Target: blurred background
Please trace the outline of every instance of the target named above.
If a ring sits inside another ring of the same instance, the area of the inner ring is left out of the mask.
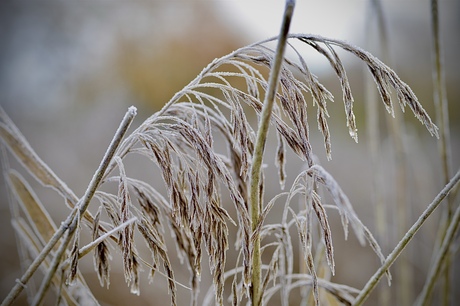
[[[232,1],[228,0],[212,1],[69,1],[49,0],[37,1],[0,1],[0,103],[41,157],[78,195],[82,195],[125,111],[132,104],[139,109],[134,127],[159,109],[179,90],[189,82],[211,61],[247,44],[277,35],[284,5],[284,1]],[[369,8],[370,1],[316,1],[298,0],[291,29],[292,33],[310,33],[346,40],[383,58],[413,90],[432,118],[436,118],[433,100],[430,10],[429,1],[382,1],[388,32],[388,50],[376,43],[375,18]],[[377,226],[372,179],[376,167],[371,161],[366,129],[366,79],[370,77],[361,62],[347,55],[342,56],[353,90],[360,141],[357,145],[348,135],[341,99],[340,84],[324,60],[313,54],[306,57],[307,63],[320,80],[336,97],[336,103],[329,105],[333,152],[333,161],[326,161],[323,145],[315,122],[310,123],[314,150],[324,167],[334,176],[350,199],[358,214],[374,234]],[[397,113],[398,122],[404,122],[401,137],[406,158],[407,179],[405,183],[407,210],[405,230],[410,227],[443,186],[441,164],[437,148],[437,140],[429,135],[408,110],[405,114]],[[440,21],[450,119],[452,154],[452,173],[459,167],[460,146],[459,131],[460,63],[458,59],[460,18],[460,2],[453,0],[440,0]],[[379,168],[383,174],[380,187],[382,201],[386,203],[387,235],[376,235],[386,255],[392,250],[402,235],[395,227],[398,211],[396,150],[385,120],[389,117],[380,101],[378,107],[380,155]],[[336,247],[336,276],[332,279],[360,289],[379,266],[369,247],[361,247],[352,236],[345,243],[338,218],[330,217],[338,223],[332,224]],[[410,269],[410,286],[400,286],[397,277],[391,289],[394,301],[406,293],[414,299],[423,285],[434,247],[440,214],[436,213],[427,223],[407,250],[407,265]],[[88,265],[80,267],[103,305],[123,305],[135,302],[144,305],[160,305],[163,297],[168,300],[165,282],[153,288],[143,276],[140,297],[131,295],[119,271],[113,271],[110,291],[100,288],[89,260]],[[4,298],[21,273],[15,238],[11,225],[3,178],[0,180],[0,299]],[[67,214],[63,201],[51,191],[36,188],[37,194],[51,211],[55,221],[58,225]],[[300,162],[294,158],[288,169],[287,187],[296,176]],[[454,256],[453,275],[456,282],[460,281],[459,255]],[[455,298],[460,301],[460,292],[455,292]],[[373,302],[378,300],[377,294],[373,294]],[[186,302],[189,293],[183,291]],[[30,179],[32,186],[40,187]],[[398,288],[406,288],[402,294]]]

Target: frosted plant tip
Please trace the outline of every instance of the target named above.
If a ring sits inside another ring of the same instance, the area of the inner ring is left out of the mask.
[[[135,106],[131,106],[128,108],[128,112],[134,114],[132,115],[137,115],[137,108]]]
[[[357,129],[355,130],[349,130],[349,132],[350,136],[354,139],[357,144],[358,142],[358,136]]]

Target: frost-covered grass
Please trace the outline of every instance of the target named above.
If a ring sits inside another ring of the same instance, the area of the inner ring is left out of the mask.
[[[167,283],[172,305],[177,305],[177,286],[187,288],[192,305],[230,303],[235,304],[269,305],[275,296],[286,306],[293,294],[299,294],[303,304],[363,304],[385,273],[391,284],[390,267],[418,230],[460,180],[458,171],[386,258],[378,242],[355,211],[348,198],[330,173],[316,161],[309,135],[312,121],[322,133],[327,159],[332,156],[327,104],[334,97],[308,68],[308,62],[291,42],[300,42],[311,47],[327,59],[340,83],[348,133],[357,142],[358,137],[353,106],[354,100],[345,69],[336,49],[341,49],[357,57],[367,68],[387,111],[394,116],[392,92],[396,94],[398,106],[408,108],[433,136],[445,138],[446,126],[439,131],[410,88],[386,65],[367,51],[340,40],[305,34],[289,34],[289,24],[294,8],[294,1],[288,1],[280,36],[246,46],[213,61],[192,81],[173,96],[165,106],[128,133],[129,128],[136,114],[136,107],[129,108],[83,197],[79,198],[37,155],[5,112],[1,110],[0,136],[9,153],[3,152],[4,173],[13,205],[19,204],[22,212],[13,215],[13,225],[19,241],[34,260],[2,304],[11,305],[41,265],[45,275],[41,285],[32,297],[32,304],[41,304],[49,288],[55,289],[59,303],[84,305],[99,304],[78,268],[80,258],[93,253],[94,266],[101,286],[110,287],[111,253],[116,248],[121,254],[124,277],[132,293],[140,295],[140,274],[146,270]],[[363,289],[331,282],[337,264],[329,218],[331,212],[340,214],[344,235],[348,236],[349,226],[361,245],[369,244],[382,264]],[[13,156],[43,186],[52,188],[63,197],[69,208],[68,218],[58,226],[20,173],[8,166],[8,156]],[[447,258],[458,227],[460,214],[458,208],[450,214],[439,254],[436,258],[419,302],[427,302],[434,280],[440,275],[443,260]],[[281,191],[269,200],[265,195],[265,176],[275,176],[262,168],[267,132],[271,129],[278,139],[275,157]],[[128,156],[137,156],[152,164],[165,186],[157,186],[129,172]],[[190,282],[184,284],[177,281],[172,256],[177,256],[187,265]],[[305,164],[305,169],[292,174],[285,171],[287,149],[291,151]],[[199,296],[202,269],[209,269],[214,286],[203,296]],[[238,255],[235,268],[227,266],[227,250],[233,245]],[[274,206],[283,207],[276,223],[266,220]],[[151,253],[146,258],[135,245],[143,240]],[[84,230],[89,232],[92,242],[83,245],[80,238]],[[297,56],[294,60],[284,57],[284,48],[291,48]],[[287,174],[296,177],[291,186],[285,186]],[[251,122],[249,112],[257,113],[258,123]],[[215,145],[216,138],[225,144],[225,151]],[[298,268],[295,261],[301,258],[306,269]],[[236,235],[230,235],[228,226],[237,227]],[[87,209],[90,205],[98,206],[94,215]],[[293,247],[300,244],[301,255],[295,254]],[[271,42],[278,43],[274,51],[270,46]],[[325,193],[333,201],[327,204]],[[202,267],[203,257],[209,262]],[[170,241],[176,245],[170,249]]]

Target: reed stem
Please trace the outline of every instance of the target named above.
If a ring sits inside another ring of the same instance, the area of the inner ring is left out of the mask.
[[[271,114],[273,107],[277,90],[282,64],[284,60],[284,54],[295,4],[295,0],[287,0],[286,2],[284,14],[276,51],[269,77],[269,83],[264,102],[257,134],[251,170],[250,201],[251,210],[252,230],[256,231],[259,221],[261,208],[259,187],[264,150],[267,137]],[[260,236],[257,232],[254,238],[254,244],[252,257],[253,263],[253,269],[251,291],[252,306],[260,305],[262,301],[261,290],[261,264],[260,241]]]
[[[437,124],[440,129],[440,140],[438,143],[439,154],[441,159],[443,182],[446,183],[450,177],[451,169],[451,159],[450,136],[448,110],[448,104],[445,86],[443,63],[442,62],[442,53],[440,37],[438,0],[431,0],[431,14],[433,42],[433,53],[434,57],[433,70],[434,100],[437,119]],[[447,252],[443,258],[445,263],[444,276],[443,305],[449,305],[450,285],[451,281],[450,272],[450,254]],[[448,197],[448,203],[445,212],[445,222],[441,223],[439,241],[444,241],[447,229],[452,220],[453,210],[452,198]],[[428,283],[436,282],[436,278],[432,279],[427,279],[425,286],[432,287]]]

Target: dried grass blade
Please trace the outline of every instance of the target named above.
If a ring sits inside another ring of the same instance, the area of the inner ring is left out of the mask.
[[[235,141],[233,145],[235,149],[237,144],[241,152],[241,167],[239,175],[244,179],[248,178],[247,177],[250,166],[250,158],[251,152],[250,148],[254,145],[250,141],[250,137],[247,133],[252,131],[245,115],[243,109],[241,105],[237,100],[238,99],[228,97],[227,99],[231,101],[236,101],[232,103],[232,113],[231,120],[233,124],[232,130]]]
[[[122,230],[120,243],[122,248],[124,273],[125,279],[128,284],[135,286],[136,276],[134,252],[134,232],[133,228],[130,224]],[[130,207],[132,206],[130,193],[129,195],[127,178],[124,167],[120,157],[115,156],[114,159],[117,164],[120,174],[119,179],[118,196],[118,200],[120,207],[120,215],[122,223],[127,222],[131,217]],[[136,287],[131,287],[133,291]],[[138,293],[137,291],[132,293]]]
[[[146,192],[140,188],[140,186],[133,185],[134,190],[137,194],[137,198],[138,202],[142,209],[143,215],[143,216],[147,216],[150,222],[154,225],[158,224],[161,225],[161,221],[160,212],[158,208],[150,198]]]
[[[364,225],[355,212],[348,198],[335,180],[325,169],[318,165],[313,165],[307,172],[316,176],[319,182],[325,186],[331,195],[339,210],[342,217],[342,223],[345,233],[347,233],[347,228],[349,220],[351,220],[351,224],[356,236],[362,245],[367,241],[380,260],[382,264],[385,262],[385,257],[382,252],[380,247],[368,228]],[[387,278],[389,283],[391,282],[391,275],[389,271],[386,271]]]
[[[114,226],[119,226],[121,222],[120,214],[118,212],[120,209],[117,196],[112,194],[101,191],[97,191],[95,194],[95,198],[97,198],[104,208],[107,215]]]
[[[133,254],[132,256],[133,268],[131,284],[130,288],[130,292],[139,296],[140,294],[140,288],[139,277],[141,269],[141,266],[140,268],[138,257]]]
[[[341,60],[337,53],[330,44],[326,43],[325,44],[329,51],[329,52],[323,48],[315,42],[300,39],[311,46],[321,54],[326,57],[329,62],[331,66],[334,70],[340,82],[342,91],[347,121],[347,126],[349,129],[349,133],[352,138],[357,142],[357,131],[354,112],[353,111],[353,101],[354,101],[346,72]]]
[[[275,166],[278,168],[279,177],[279,181],[281,189],[284,189],[285,185],[286,176],[285,167],[286,162],[285,155],[286,157],[285,141],[282,137],[280,133],[278,131],[277,136],[278,144],[276,154]]]
[[[321,132],[323,134],[326,153],[327,159],[329,160],[333,159],[331,154],[332,150],[331,145],[331,141],[329,129],[326,118],[326,115],[321,108],[318,108],[317,113],[317,118],[318,128]]]
[[[302,248],[304,255],[304,259],[312,277],[313,297],[314,295],[315,305],[319,305],[319,299],[318,280],[314,264],[313,256],[311,250],[311,242],[309,224],[312,222],[308,222],[304,218],[300,218],[291,210],[297,227],[300,239],[302,244]]]
[[[275,204],[278,199],[283,196],[288,195],[288,192],[284,192],[277,195],[268,202],[261,213],[260,216],[259,220],[251,236],[251,242],[253,242],[255,236],[261,234],[262,227],[267,216]]]
[[[238,294],[236,278],[235,276],[232,282],[232,304],[233,306],[237,306],[238,304]]]
[[[42,161],[31,147],[25,138],[13,124],[9,118],[5,117],[6,115],[0,107],[0,115],[2,119],[6,121],[9,125],[0,122],[0,137],[10,151],[29,173],[41,183],[45,186],[50,187],[58,191],[62,196],[75,205],[78,201],[78,199],[72,191],[68,188],[64,182],[60,180],[54,172]]]
[[[20,205],[23,209],[25,214],[42,244],[46,244],[57,229],[56,226],[46,210],[30,186],[18,172],[14,170],[9,170],[8,177],[9,184]]]
[[[109,265],[110,256],[109,249],[107,244],[104,240],[97,244],[93,259],[94,263],[95,270],[97,273],[100,284],[103,288],[105,286],[108,290],[110,283],[110,263]],[[92,236],[93,242],[99,238],[99,222],[102,209],[101,205],[98,211],[95,216],[95,223],[94,223]]]
[[[331,270],[333,275],[335,274],[335,269],[334,254],[332,240],[332,236],[326,212],[320,201],[319,197],[315,192],[314,194],[312,204],[313,209],[315,213],[320,224],[322,230],[322,234],[326,248],[326,256],[328,264]]]
[[[353,103],[354,101],[349,81],[344,67],[340,58],[335,50],[328,44],[326,45],[332,54],[334,58],[331,62],[336,74],[340,81],[342,90],[343,98],[345,109],[347,121],[347,126],[349,129],[349,133],[352,138],[358,143],[358,138],[355,117],[353,110]]]
[[[151,251],[154,259],[160,256],[163,261],[163,266],[165,270],[168,280],[168,287],[170,291],[171,295],[171,305],[176,306],[177,304],[177,299],[176,295],[177,293],[175,280],[174,275],[165,245],[161,236],[159,236],[157,231],[149,224],[147,220],[143,219],[137,224],[139,231],[144,238],[146,242],[148,247]],[[154,267],[156,266],[156,262],[154,262]]]
[[[270,262],[266,270],[267,270],[262,284],[261,293],[262,298],[261,305],[263,305],[269,301],[265,299],[265,293],[268,287],[269,281],[273,281],[274,285],[276,282],[276,278],[278,275],[278,271],[280,263],[280,246],[279,244],[277,248],[274,252]],[[287,299],[282,299],[283,306],[287,303]]]
[[[70,264],[70,270],[66,282],[67,285],[71,286],[75,285],[76,280],[79,256],[79,250],[80,232],[81,228],[80,221],[80,215],[78,212],[76,218],[77,222],[76,223],[76,229],[74,235],[74,240],[71,251],[69,256]]]

